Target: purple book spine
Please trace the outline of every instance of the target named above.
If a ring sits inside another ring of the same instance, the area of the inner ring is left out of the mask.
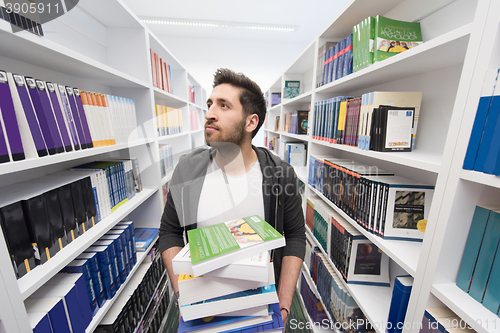
[[[69,100],[69,96],[66,95],[65,87],[61,85],[59,85],[59,89],[62,101],[67,104],[66,105],[67,109],[71,112],[73,117],[75,126],[77,131],[80,144],[82,149],[83,149],[87,148],[86,141],[86,139],[84,135],[81,121],[79,116],[77,110],[71,108]]]
[[[78,134],[76,123],[76,118],[75,120],[71,111],[64,88],[61,89],[62,86],[58,85],[59,93],[61,100],[62,106],[66,116],[70,130],[71,135],[73,139],[75,150],[78,150],[83,147],[83,137]]]
[[[64,147],[52,108],[49,98],[48,94],[45,87],[44,82],[40,80],[35,80],[38,93],[41,103],[43,107],[43,111],[46,117],[50,130],[54,142],[58,148],[58,152],[65,152]]]
[[[67,96],[71,109],[72,110],[74,115],[77,115],[82,127],[82,132],[84,140],[83,139],[83,144],[84,148],[90,148],[89,143],[91,143],[90,134],[88,131],[88,125],[86,120],[85,115],[80,112],[76,103],[75,97],[73,92],[73,88],[71,87],[66,86]]]
[[[12,98],[6,74],[4,71],[0,71],[0,108],[12,156],[13,161],[25,159],[25,156],[18,124],[15,112],[14,104]],[[5,77],[5,80],[1,79]]]
[[[90,130],[85,112],[81,98],[79,90],[76,88],[74,88],[74,95],[79,114],[80,114],[80,118],[82,119],[82,123],[87,140],[87,144],[88,148],[92,148],[93,147],[93,143],[92,138],[90,132]]]
[[[38,121],[33,108],[31,100],[28,94],[24,80],[22,76],[15,74],[13,74],[14,81],[17,87],[17,89],[23,108],[30,130],[39,157],[42,157],[48,155],[47,149],[41,131]]]
[[[10,160],[6,143],[3,131],[2,126],[0,126],[0,163],[3,163],[11,161]],[[7,76],[5,75],[4,77],[4,73],[0,72],[0,80],[4,80],[3,79],[7,80]],[[3,96],[1,96],[3,100]]]
[[[52,155],[64,151],[62,147],[62,143],[60,144],[53,135],[51,129],[52,128],[49,124],[50,118],[48,120],[43,105],[34,79],[29,77],[25,77],[28,89],[35,111],[37,117],[39,122],[43,137],[46,143],[49,154]],[[54,123],[55,126],[55,120]]]
[[[59,129],[65,149],[68,152],[73,150],[70,138],[67,130],[66,125],[59,103],[55,89],[53,84],[47,81],[46,84],[52,106]]]

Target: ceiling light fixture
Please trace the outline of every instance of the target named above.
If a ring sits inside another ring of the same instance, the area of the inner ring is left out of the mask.
[[[290,32],[294,32],[297,27],[289,26],[266,25],[251,23],[225,22],[205,21],[195,21],[172,19],[148,18],[141,18],[141,21],[146,24],[159,25],[186,26],[197,27],[223,28],[232,29],[258,30],[265,31]]]

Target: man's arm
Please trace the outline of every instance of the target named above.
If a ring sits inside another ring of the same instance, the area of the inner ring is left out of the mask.
[[[302,264],[303,260],[298,257],[294,256],[284,256],[282,260],[282,266],[280,276],[278,295],[279,301],[280,309],[286,308],[286,311],[282,309],[281,313],[285,326],[288,319],[290,309],[295,291],[298,278]]]
[[[169,278],[171,282],[174,292],[175,293],[179,292],[178,283],[178,275],[175,275],[173,271],[172,260],[172,259],[181,251],[182,247],[173,246],[175,247],[171,247],[166,250],[162,252],[162,257],[163,261],[168,273]]]

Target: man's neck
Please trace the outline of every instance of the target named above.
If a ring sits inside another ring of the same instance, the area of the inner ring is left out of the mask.
[[[257,155],[250,144],[246,144],[238,146],[234,145],[232,148],[226,149],[219,147],[216,154],[215,159],[217,165],[221,168],[223,172],[230,176],[239,176],[244,174],[248,172],[254,165],[257,160]]]

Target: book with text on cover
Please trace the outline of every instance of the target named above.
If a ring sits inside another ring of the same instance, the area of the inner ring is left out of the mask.
[[[270,225],[257,215],[254,215],[234,221],[221,223],[188,231],[188,236],[193,274],[195,276],[199,276],[237,261],[262,252],[285,246],[285,238]]]
[[[268,251],[264,251],[264,252],[248,257],[207,273],[203,276],[217,277],[222,278],[241,279],[264,282],[268,280],[268,268],[270,265],[270,255]],[[193,275],[193,271],[190,257],[189,244],[188,244],[172,259],[173,270],[176,275]]]

